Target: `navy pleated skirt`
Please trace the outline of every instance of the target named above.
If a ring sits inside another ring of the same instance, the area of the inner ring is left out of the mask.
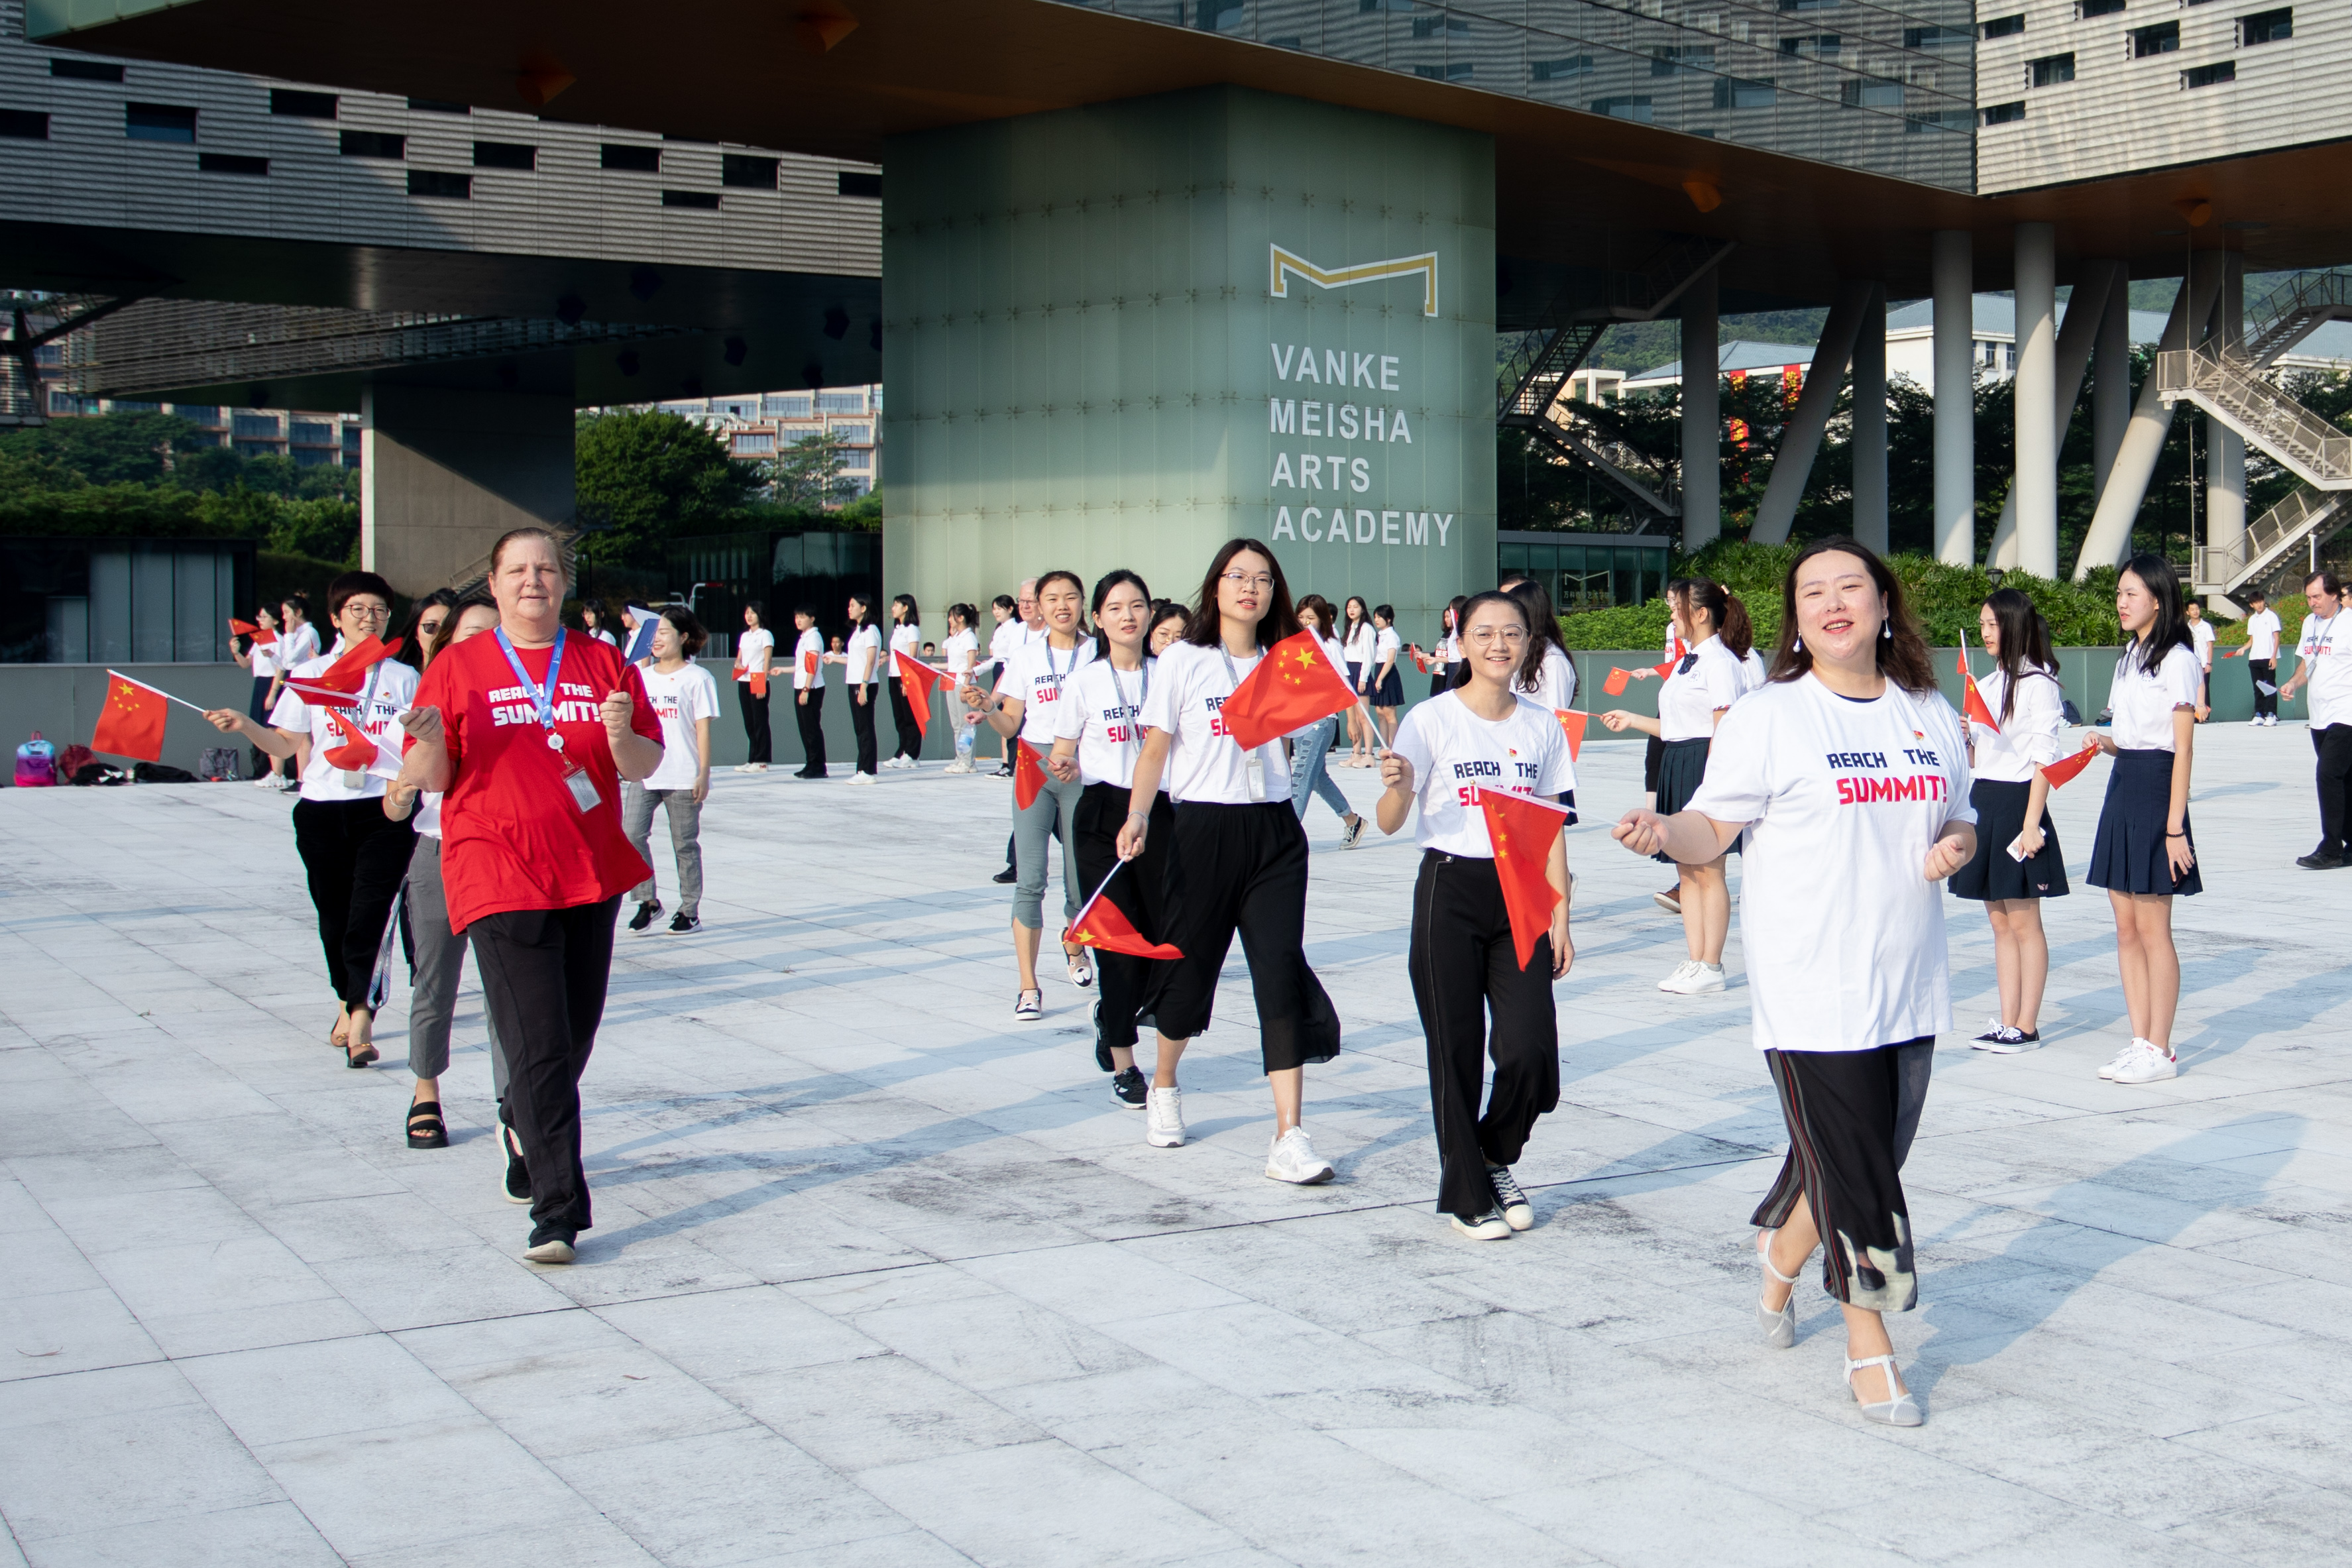
[[[2042,850],[2021,862],[2012,859],[2008,849],[2024,829],[2031,786],[2024,783],[1979,779],[1972,784],[1971,804],[1978,814],[1976,855],[1950,877],[1948,886],[1956,897],[1980,901],[2064,897],[2070,891],[2056,831],[2045,805],[2040,824],[2045,837]]]
[[[2121,750],[2116,754],[2085,879],[2092,886],[2137,894],[2190,896],[2202,891],[2200,871],[2194,865],[2177,881],[2172,876],[2166,847],[2174,753],[2167,750]],[[2184,830],[2193,849],[2193,826],[2184,812]]]

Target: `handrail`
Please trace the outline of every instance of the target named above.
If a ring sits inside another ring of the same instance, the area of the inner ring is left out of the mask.
[[[2352,437],[2263,379],[2243,357],[2225,350],[2192,349],[2162,351],[2158,356],[2158,386],[2169,402],[2177,395],[2189,395],[2206,401],[2211,411],[2291,467],[2307,470],[2303,477],[2328,489],[2352,486]]]
[[[2295,274],[2268,294],[2250,311],[2243,342],[2257,365],[2269,363],[2293,339],[2308,331],[2310,316],[2338,310],[2352,312],[2352,274],[2337,269]]]

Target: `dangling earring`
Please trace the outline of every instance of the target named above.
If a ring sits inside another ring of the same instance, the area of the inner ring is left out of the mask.
[[[1797,652],[1804,651],[1801,635],[1792,639],[1792,651]]]
[[[1882,640],[1892,640],[1891,622],[1882,622]]]

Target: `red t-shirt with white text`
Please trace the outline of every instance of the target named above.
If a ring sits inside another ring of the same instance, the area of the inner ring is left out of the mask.
[[[658,745],[663,733],[637,669],[604,644],[576,634],[565,637],[554,728],[566,743],[561,754],[549,746],[533,703],[515,678],[496,636],[485,635],[452,645],[432,660],[412,706],[439,708],[454,774],[442,805],[444,884],[451,926],[457,931],[486,915],[511,910],[557,909],[593,904],[622,894],[652,874],[623,833],[620,783],[598,707],[616,687],[627,690],[635,704],[632,730]],[[565,758],[577,759],[597,788],[599,805],[583,812],[564,779]],[[551,649],[517,648],[517,655],[531,681],[544,684]]]

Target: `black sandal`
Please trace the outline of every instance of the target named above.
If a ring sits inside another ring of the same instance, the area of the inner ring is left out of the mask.
[[[436,1149],[448,1147],[448,1140],[439,1102],[436,1100],[414,1101],[407,1112],[405,1127],[407,1146],[412,1149]]]

